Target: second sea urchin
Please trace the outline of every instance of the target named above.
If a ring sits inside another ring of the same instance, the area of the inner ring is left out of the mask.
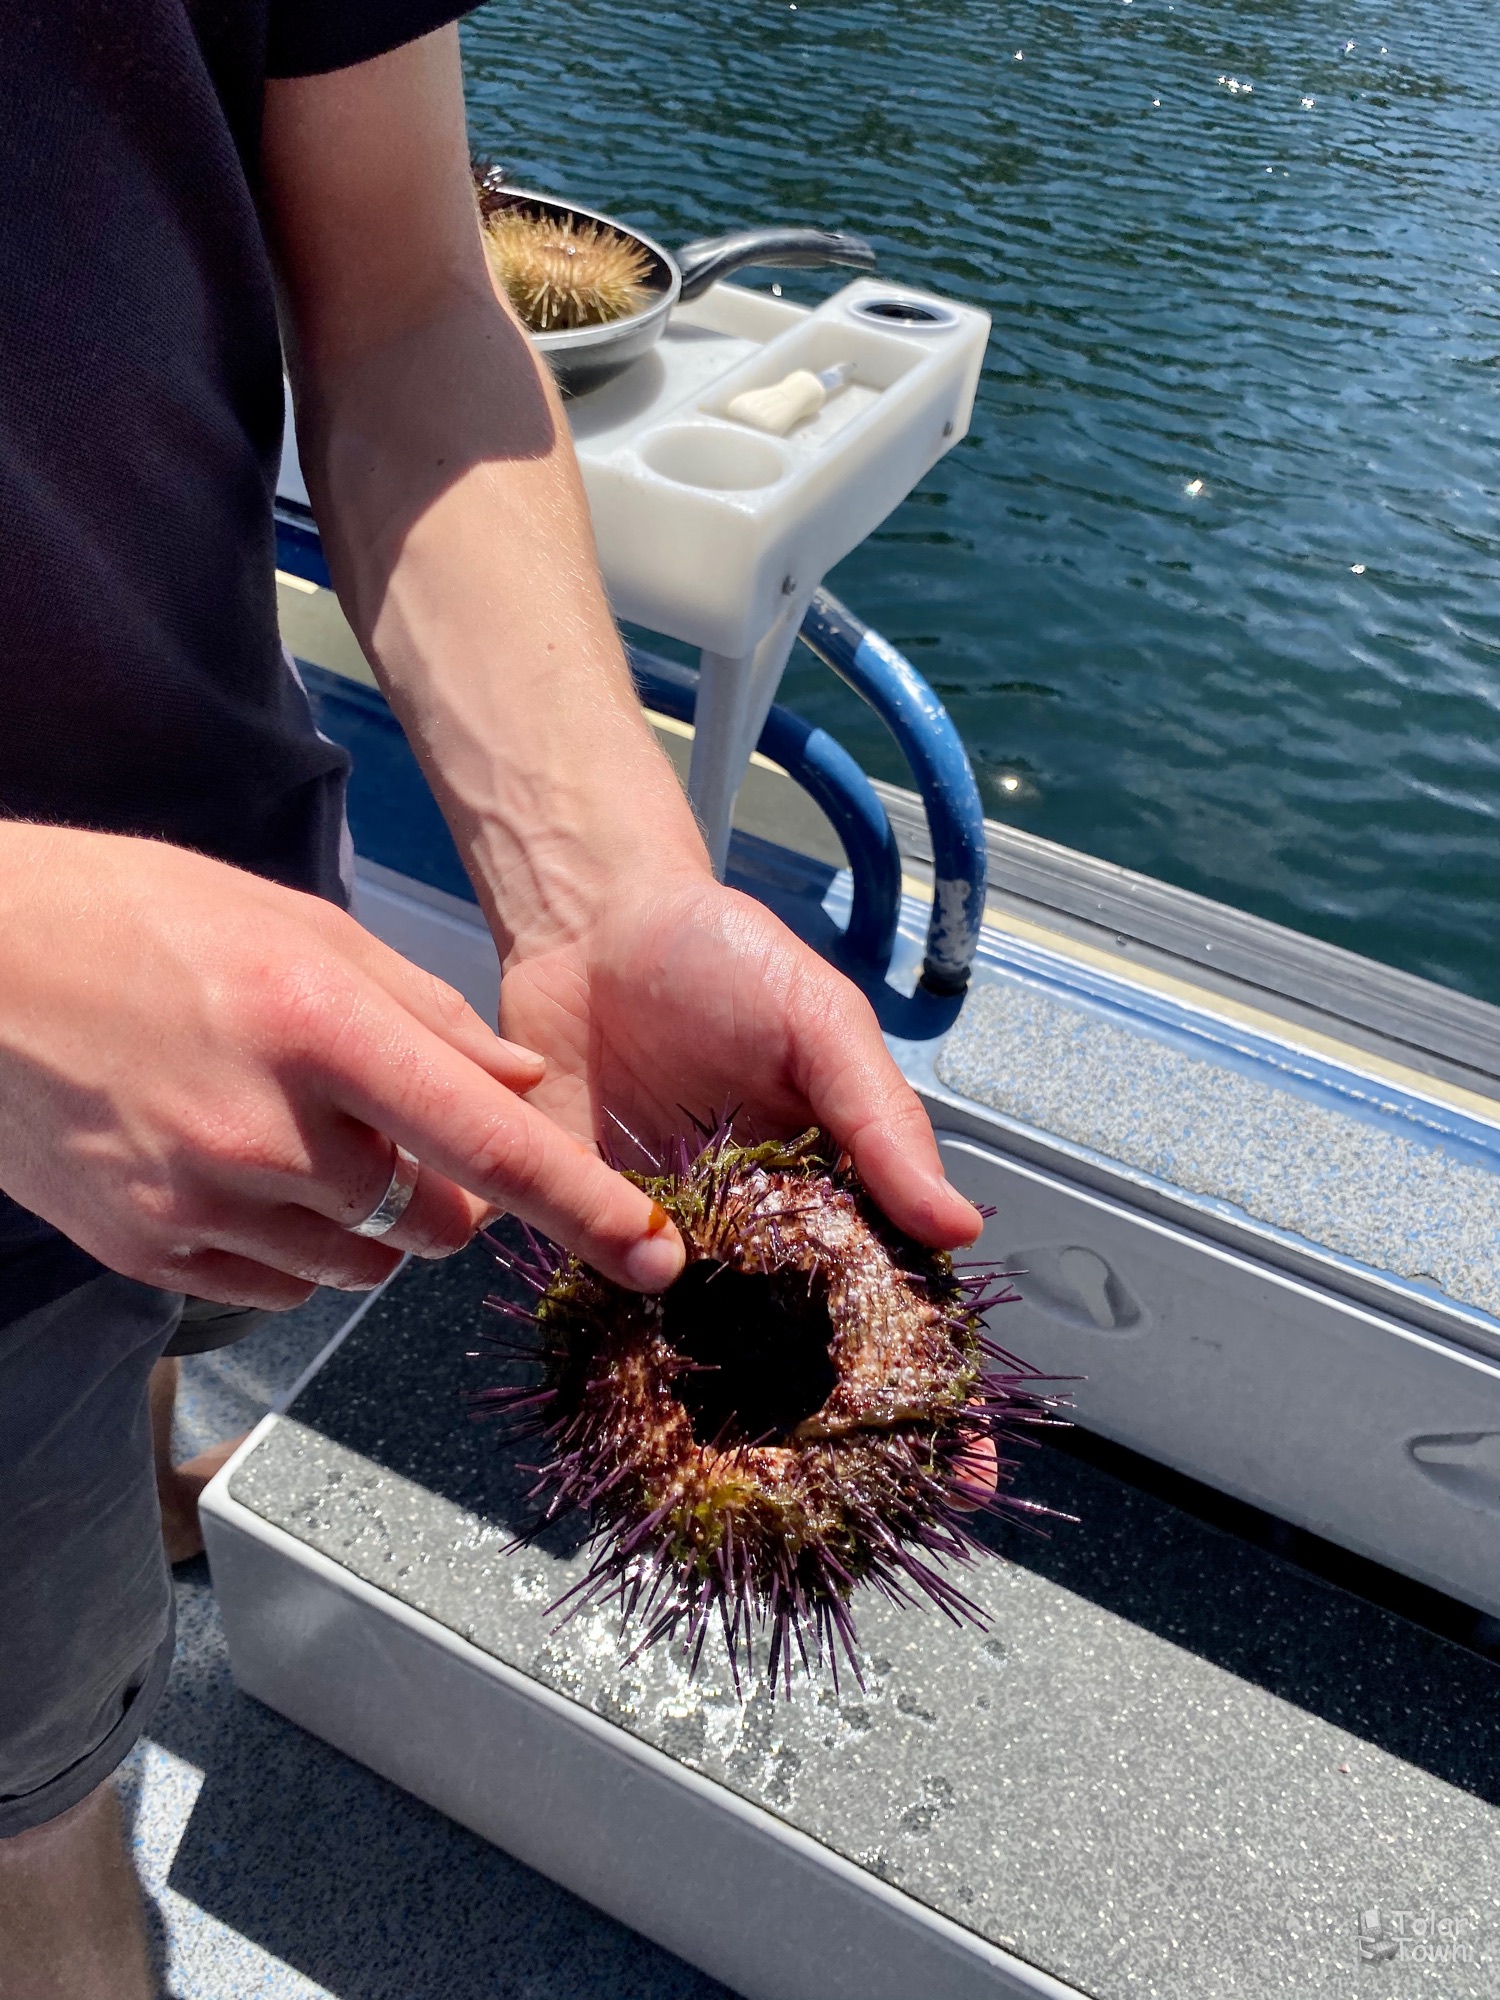
[[[551,215],[516,206],[497,208],[483,220],[484,246],[492,275],[533,334],[609,323],[638,311],[649,301],[650,257],[642,247],[606,224],[571,215]]]
[[[693,1668],[714,1623],[722,1629],[734,1678],[764,1632],[768,1679],[790,1685],[793,1654],[857,1663],[851,1597],[864,1584],[901,1603],[923,1594],[951,1617],[983,1623],[982,1613],[939,1567],[983,1550],[973,1531],[976,1509],[1047,1512],[1001,1491],[989,1499],[972,1485],[976,1448],[1051,1415],[1032,1370],[985,1339],[980,1314],[1011,1295],[1000,1272],[956,1272],[950,1259],[898,1233],[872,1204],[845,1157],[831,1158],[816,1130],[793,1142],[739,1145],[720,1127],[695,1151],[682,1141],[671,1169],[629,1175],[669,1212],[687,1244],[687,1268],[662,1297],[641,1297],[528,1234],[532,1258],[497,1254],[538,1296],[532,1311],[495,1299],[494,1309],[535,1326],[541,1383],[484,1393],[552,1448],[534,1490],[548,1521],[577,1506],[590,1514],[594,1564],[562,1605],[614,1602],[626,1623],[639,1619],[640,1648],[680,1634]],[[999,1461],[1002,1489],[1013,1468]]]

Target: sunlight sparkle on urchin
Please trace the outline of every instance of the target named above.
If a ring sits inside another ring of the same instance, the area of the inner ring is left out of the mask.
[[[981,1314],[1014,1298],[1001,1271],[955,1270],[951,1259],[902,1235],[876,1210],[845,1156],[833,1157],[816,1129],[789,1143],[738,1144],[726,1123],[675,1143],[673,1160],[628,1175],[670,1213],[688,1248],[684,1274],[659,1298],[628,1292],[534,1235],[520,1256],[490,1239],[500,1262],[536,1294],[534,1309],[492,1298],[490,1308],[533,1329],[528,1343],[492,1342],[540,1365],[540,1381],[481,1392],[476,1401],[513,1418],[512,1435],[545,1438],[551,1450],[530,1496],[544,1508],[535,1530],[576,1506],[590,1516],[593,1566],[553,1609],[611,1603],[640,1633],[636,1651],[681,1634],[692,1671],[714,1622],[722,1629],[736,1686],[742,1656],[753,1672],[756,1633],[766,1635],[766,1676],[790,1691],[793,1658],[826,1660],[835,1679],[840,1649],[858,1674],[851,1597],[864,1584],[903,1604],[924,1595],[955,1621],[986,1622],[940,1566],[989,1552],[972,1530],[978,1512],[1038,1515],[1050,1510],[1002,1492],[985,1498],[966,1483],[966,1462],[985,1438],[1016,1439],[1015,1426],[1054,1423],[1057,1399],[1037,1393],[1037,1373],[984,1338]]]

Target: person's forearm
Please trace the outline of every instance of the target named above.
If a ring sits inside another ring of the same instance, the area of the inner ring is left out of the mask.
[[[974,1240],[980,1219],[946,1182],[926,1114],[890,1058],[870,1003],[761,905],[715,882],[690,813],[636,706],[596,574],[586,514],[558,403],[488,281],[469,171],[457,35],[448,28],[346,71],[269,83],[261,137],[263,201],[293,342],[300,445],[342,599],[426,765],[508,954],[501,1001],[507,1036],[546,1061],[524,1107],[588,1148],[630,1130],[647,1146],[681,1128],[684,1110],[708,1119],[736,1106],[745,1130],[789,1134],[817,1122],[844,1149],[894,1226],[941,1248]],[[579,1182],[557,1238],[594,1260],[588,1215],[606,1187],[617,1204],[641,1193],[575,1149],[562,1178]],[[684,1253],[674,1237],[652,1276],[630,1282],[667,1284]]]
[[[444,310],[372,351],[322,370],[299,385],[299,443],[341,599],[383,685],[420,755],[503,946],[576,929],[622,870],[706,870],[702,841],[670,766],[643,721],[598,573],[582,487],[560,402],[542,366],[500,303],[455,288]]]

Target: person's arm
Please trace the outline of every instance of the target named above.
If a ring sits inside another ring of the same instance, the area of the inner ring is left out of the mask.
[[[786,1132],[816,1121],[850,1151],[871,1192],[898,1225],[933,1245],[972,1241],[980,1218],[945,1180],[925,1113],[890,1058],[865,998],[757,904],[715,883],[691,811],[640,713],[598,576],[582,489],[557,393],[487,276],[470,183],[456,32],[447,30],[344,72],[269,85],[263,137],[265,200],[286,303],[300,452],[341,601],[429,775],[493,927],[503,958],[501,1029],[547,1058],[547,1075],[529,1097],[587,1142],[611,1139],[610,1114],[652,1142],[697,1116],[738,1109],[750,1127]]]
[[[519,930],[574,929],[584,920],[601,852],[660,874],[704,871],[703,844],[671,770],[643,722],[599,579],[582,487],[558,396],[514,320],[494,295],[481,246],[468,161],[455,30],[448,29],[348,70],[268,85],[262,144],[265,196],[283,289],[301,460],[342,602],[425,765],[506,952]]]

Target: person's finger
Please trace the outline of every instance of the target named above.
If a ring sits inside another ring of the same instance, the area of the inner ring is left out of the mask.
[[[816,993],[804,986],[795,997],[792,1030],[799,1080],[815,1118],[835,1142],[846,1149],[872,1199],[901,1231],[934,1248],[953,1249],[974,1243],[984,1224],[978,1212],[947,1180],[927,1113],[886,1049],[873,1011],[858,990],[843,980],[818,980]]]
[[[300,1284],[356,1291],[371,1290],[391,1275],[407,1251],[426,1257],[445,1257],[469,1243],[488,1207],[430,1170],[420,1170],[409,1206],[397,1225],[380,1238],[360,1237],[346,1224],[297,1203],[227,1207],[201,1225],[213,1239],[212,1247],[195,1255],[228,1257],[239,1265]],[[390,1182],[386,1174],[378,1192],[357,1219],[370,1212]]]
[[[301,1279],[225,1250],[208,1247],[175,1263],[166,1288],[186,1292],[189,1296],[227,1305],[279,1312],[304,1304],[318,1288],[315,1282]]]
[[[454,988],[408,960],[349,917],[339,928],[338,942],[341,950],[364,974],[429,1029],[508,1088],[522,1094],[537,1085],[547,1071],[544,1057],[498,1035]]]
[[[336,1107],[409,1149],[419,1160],[486,1203],[508,1209],[625,1286],[644,1291],[662,1290],[681,1272],[684,1247],[670,1220],[653,1200],[448,1043],[387,1002],[385,1011],[370,1006],[358,1029],[332,1038],[314,1036],[306,1055],[324,1065]]]
[[[928,1117],[917,1098],[904,1085],[840,1141],[848,1148],[862,1181],[879,1207],[907,1234],[932,1248],[955,1249],[973,1245],[983,1229],[983,1216],[946,1178]]]
[[[210,1249],[269,1269],[300,1282],[349,1290],[370,1290],[392,1274],[403,1253],[386,1239],[363,1238],[308,1208],[292,1203],[271,1205],[231,1203],[206,1216],[199,1225]]]
[[[473,1195],[430,1167],[421,1166],[411,1200],[397,1223],[377,1241],[425,1259],[442,1260],[467,1246],[479,1229],[496,1218],[494,1205]]]
[[[306,1164],[278,1177],[277,1193],[285,1197],[289,1180],[292,1201],[348,1233],[371,1216],[390,1190],[397,1160],[394,1140],[355,1120],[337,1115],[311,1137],[305,1125],[301,1137],[307,1147]],[[495,1216],[492,1205],[475,1197],[436,1170],[419,1162],[410,1198],[397,1223],[380,1238],[369,1239],[424,1258],[441,1259],[465,1247],[477,1231]]]

